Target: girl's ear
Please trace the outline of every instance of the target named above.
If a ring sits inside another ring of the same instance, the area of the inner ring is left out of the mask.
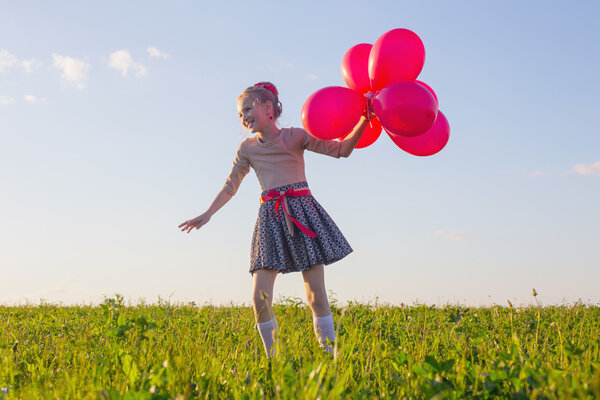
[[[268,114],[271,111],[273,111],[273,103],[269,100],[268,100],[264,103],[265,109],[265,110]]]

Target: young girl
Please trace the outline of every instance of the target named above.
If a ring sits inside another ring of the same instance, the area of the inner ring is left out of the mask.
[[[307,300],[312,311],[314,330],[320,345],[331,353],[333,349],[328,343],[333,343],[335,339],[334,324],[324,284],[324,264],[330,264],[346,256],[352,249],[334,222],[311,194],[306,181],[303,154],[305,149],[335,157],[348,157],[356,145],[366,126],[368,118],[363,116],[352,132],[343,141],[319,140],[300,128],[277,128],[276,121],[283,110],[275,86],[268,82],[261,82],[244,90],[238,99],[238,113],[242,125],[256,135],[243,141],[238,148],[231,172],[225,184],[205,213],[178,226],[189,233],[194,228],[198,229],[209,221],[212,215],[231,199],[251,167],[255,170],[261,189],[260,208],[252,239],[250,271],[254,278],[253,293],[253,306],[258,329],[268,358],[272,353],[273,340],[278,330],[277,322],[271,310],[274,282],[278,273],[301,271],[304,278]]]

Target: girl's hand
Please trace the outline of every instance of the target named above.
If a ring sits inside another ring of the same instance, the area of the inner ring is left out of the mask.
[[[178,226],[181,230],[183,232],[187,231],[188,234],[193,228],[194,228],[198,229],[207,223],[208,223],[211,217],[211,213],[206,212],[193,219],[184,222]]]
[[[372,98],[369,97],[368,98],[366,94],[365,97],[367,97],[367,104],[365,109],[362,114],[369,122],[372,118],[376,117],[375,116],[373,108],[373,102]]]
[[[364,116],[366,120],[369,121],[377,116],[374,113],[372,108],[371,108],[368,113],[366,109],[363,113],[363,118]]]

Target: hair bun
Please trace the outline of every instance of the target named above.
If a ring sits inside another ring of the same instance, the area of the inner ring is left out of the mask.
[[[268,90],[274,94],[277,100],[278,98],[278,94],[277,90],[273,84],[269,82],[260,82],[253,85],[256,86],[261,87]]]

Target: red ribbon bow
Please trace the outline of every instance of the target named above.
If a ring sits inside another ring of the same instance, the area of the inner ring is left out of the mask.
[[[275,207],[276,213],[279,218],[279,208],[281,204],[286,216],[299,228],[299,229],[310,237],[313,238],[317,237],[318,235],[303,225],[297,220],[291,216],[287,208],[287,204],[285,200],[286,197],[297,197],[310,195],[311,193],[309,189],[305,189],[295,190],[293,187],[282,193],[278,191],[273,190],[269,190],[266,195],[261,197],[261,203],[267,201],[276,200]],[[289,233],[293,235],[293,231]]]
[[[274,85],[264,82],[260,82],[254,85],[255,86],[262,87],[265,89],[271,91],[275,96],[277,100],[278,98],[278,93]]]

